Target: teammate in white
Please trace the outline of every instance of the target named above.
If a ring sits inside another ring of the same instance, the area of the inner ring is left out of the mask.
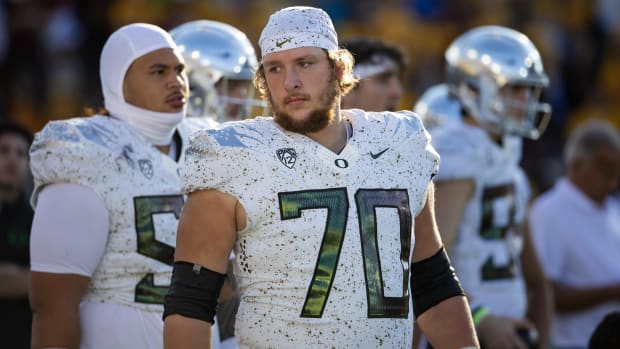
[[[448,86],[445,82],[431,86],[423,93],[415,104],[413,110],[421,119],[425,128],[431,132],[432,129],[446,123],[457,122],[461,122],[462,117],[461,112],[461,105],[455,97],[450,95]]]
[[[442,236],[468,297],[473,304],[484,303],[494,320],[478,327],[481,345],[491,348],[526,348],[527,342],[536,338],[522,340],[517,333],[521,329],[535,336],[535,329],[540,335],[540,346],[548,344],[550,309],[549,290],[531,242],[523,223],[530,192],[526,176],[519,166],[521,151],[521,137],[538,138],[549,116],[548,106],[539,102],[540,90],[548,84],[538,52],[526,35],[505,27],[485,26],[467,31],[456,39],[446,51],[447,81],[450,92],[463,108],[462,122],[445,122],[432,129],[433,143],[442,159],[442,167],[434,180],[437,187],[437,219]],[[532,297],[528,305],[527,293]]]
[[[107,114],[50,122],[36,137],[31,149],[31,165],[35,181],[35,189],[32,199],[35,210],[31,241],[33,332],[32,347],[93,348],[163,348],[163,304],[171,274],[178,217],[184,202],[178,170],[178,161],[182,160],[189,133],[205,126],[201,121],[184,119],[186,100],[189,93],[183,60],[170,36],[161,28],[147,24],[130,24],[119,29],[110,36],[102,50],[100,73]]]
[[[254,72],[258,65],[256,54],[253,46],[245,34],[238,29],[228,24],[210,20],[196,20],[184,23],[172,29],[170,33],[177,44],[188,66],[188,75],[191,93],[188,103],[188,116],[200,117],[209,116],[220,122],[243,120],[263,111],[267,104],[261,99],[252,83]]]
[[[180,220],[172,283],[165,305],[164,341],[167,348],[200,348],[208,346],[211,322],[231,249],[236,250],[235,273],[240,286],[241,300],[235,332],[241,348],[349,347],[354,348],[411,348],[413,324],[409,290],[411,282],[416,315],[422,328],[436,347],[478,346],[464,295],[444,253],[433,216],[433,188],[430,182],[439,161],[419,120],[411,113],[373,113],[339,110],[340,96],[356,84],[351,74],[352,56],[345,50],[339,49],[333,24],[325,11],[310,7],[289,7],[272,14],[260,37],[263,61],[254,79],[269,101],[275,116],[231,123],[218,129],[194,135],[182,172],[185,191],[190,194]],[[414,278],[410,279],[410,265],[412,261]]]

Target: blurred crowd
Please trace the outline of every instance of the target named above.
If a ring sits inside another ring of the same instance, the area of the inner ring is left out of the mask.
[[[269,14],[285,6],[305,5],[323,8],[333,18],[341,46],[350,50],[363,67],[365,59],[377,57],[366,41],[356,43],[356,38],[375,39],[394,45],[382,53],[390,58],[387,72],[356,74],[363,79],[341,102],[343,109],[392,110],[397,101],[384,108],[374,109],[360,102],[381,102],[380,90],[390,96],[386,81],[399,82],[391,87],[400,101],[397,109],[411,110],[429,88],[447,80],[444,53],[454,40],[479,25],[497,25],[513,28],[527,35],[540,52],[551,85],[543,91],[542,100],[552,106],[551,120],[541,139],[534,141],[523,138],[523,153],[513,154],[509,138],[489,138],[489,143],[454,147],[450,140],[465,138],[462,133],[432,133],[444,170],[433,180],[437,186],[438,222],[450,227],[438,226],[442,232],[453,230],[444,241],[448,250],[452,241],[507,240],[517,250],[524,277],[531,307],[547,311],[547,290],[541,286],[549,280],[553,288],[556,328],[582,329],[585,322],[593,327],[611,308],[597,307],[606,302],[616,304],[620,290],[614,260],[619,247],[620,215],[616,204],[606,203],[610,194],[620,198],[617,132],[609,124],[620,130],[620,15],[620,0],[425,0],[257,1],[239,0],[5,0],[0,3],[0,154],[7,160],[0,163],[0,231],[0,279],[11,277],[0,292],[6,314],[17,312],[10,307],[19,299],[24,323],[13,322],[18,329],[30,329],[30,310],[26,297],[37,300],[36,289],[50,291],[43,286],[30,287],[29,246],[32,215],[28,194],[33,191],[32,174],[25,174],[31,135],[42,130],[49,121],[85,115],[85,107],[94,110],[104,106],[100,80],[99,61],[103,45],[113,32],[127,24],[139,22],[155,24],[160,34],[191,21],[206,19],[230,24],[244,32],[255,47]],[[459,93],[463,129],[485,136],[475,140],[496,136],[477,119],[475,113]],[[450,159],[462,160],[461,149],[488,149],[480,164],[464,161],[452,167],[456,175],[450,174]],[[530,224],[533,238],[527,229],[521,246],[507,231],[531,213],[525,209],[533,206]],[[494,181],[505,175],[510,185],[523,184],[529,179],[533,196],[524,195],[518,204],[508,184],[499,186]],[[156,155],[178,160],[182,143],[149,141],[145,144],[163,146]],[[457,190],[459,184],[473,185],[469,174],[459,172],[466,167],[474,168],[481,174],[476,186],[479,197],[471,200],[469,189]],[[244,91],[242,84],[213,84],[222,98],[241,98],[229,91]],[[496,268],[493,251],[484,263],[471,262],[479,273],[481,264],[484,272],[505,269],[502,263]],[[541,344],[549,341],[546,314],[526,314],[540,320]],[[474,322],[489,314],[487,304],[471,304]],[[130,116],[144,112],[149,125],[152,121],[149,96],[144,109],[132,109]],[[525,86],[515,83],[502,93],[524,96]],[[586,319],[570,319],[571,312],[588,312],[592,308],[599,312]],[[501,156],[519,155],[526,177],[515,161],[506,166]],[[475,324],[484,343],[483,333],[502,334],[498,329]],[[442,215],[442,204],[463,203],[460,211],[444,205],[443,212],[460,212],[457,216]],[[170,37],[181,47],[182,35],[173,30]],[[501,325],[500,317],[487,317],[486,324]],[[467,229],[474,234],[461,240],[454,237]],[[65,147],[58,147],[60,160],[68,158]],[[539,285],[542,296],[533,296],[533,283]],[[140,172],[150,180],[149,171],[140,163]],[[197,101],[202,97],[189,77]],[[463,45],[460,52],[473,52],[472,46]],[[476,211],[480,219],[462,219]],[[468,227],[470,221],[482,222],[480,227]],[[227,107],[212,113],[220,118]],[[6,333],[17,331],[2,323]],[[494,200],[504,202],[504,206],[487,203]],[[534,242],[541,257],[534,258]],[[473,251],[476,247],[463,246],[462,251]],[[592,119],[601,119],[607,122],[585,123]],[[346,145],[352,127],[346,127]],[[121,60],[115,53],[108,62]],[[89,148],[77,141],[80,151]],[[488,159],[498,153],[496,164]],[[594,124],[583,132],[581,125]],[[142,31],[137,41],[146,41]],[[517,215],[516,204],[524,206]],[[528,332],[523,339],[536,338]],[[123,103],[134,105],[127,96]],[[595,238],[583,238],[586,231]],[[32,268],[34,276],[42,271]],[[502,218],[510,216],[505,226]]]
[[[552,121],[540,142],[526,142],[523,164],[538,192],[548,189],[564,169],[560,154],[567,133],[587,118],[597,117],[605,119],[620,127],[620,97],[620,42],[620,2],[612,0],[457,0],[387,0],[379,2],[367,0],[316,1],[178,0],[97,0],[84,1],[66,0],[4,0],[0,10],[0,118],[14,119],[33,132],[40,130],[47,121],[81,114],[84,106],[98,106],[102,104],[98,75],[98,56],[105,39],[114,30],[129,22],[148,22],[170,29],[181,23],[196,19],[210,19],[228,23],[242,30],[254,44],[269,13],[282,6],[302,4],[324,8],[333,18],[341,39],[362,35],[378,37],[401,46],[409,56],[409,66],[405,76],[405,92],[400,109],[411,109],[424,89],[443,80],[444,50],[454,38],[467,29],[478,25],[493,24],[509,26],[528,35],[541,52],[551,84],[544,97],[553,107]]]

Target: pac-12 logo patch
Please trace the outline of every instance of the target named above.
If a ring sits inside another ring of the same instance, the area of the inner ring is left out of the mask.
[[[152,178],[154,173],[153,166],[151,160],[147,159],[140,159],[138,161],[140,169],[143,174],[147,179],[151,179]]]
[[[281,163],[283,164],[290,169],[292,169],[296,161],[296,156],[297,158],[296,151],[292,148],[281,148],[276,151],[277,156]]]

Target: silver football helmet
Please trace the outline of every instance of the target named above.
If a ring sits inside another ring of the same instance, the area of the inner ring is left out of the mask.
[[[446,77],[451,94],[458,98],[466,112],[476,119],[485,129],[497,134],[512,134],[537,140],[541,136],[549,121],[551,110],[550,105],[539,102],[542,89],[549,85],[549,79],[545,73],[539,52],[527,36],[515,30],[498,26],[482,26],[466,32],[453,41],[445,53],[446,63]]]
[[[437,84],[427,89],[418,100],[412,110],[420,116],[425,128],[430,129],[448,123],[457,122],[461,122],[461,106],[457,99],[449,94],[448,84]]]
[[[221,122],[249,118],[254,107],[267,108],[267,103],[261,100],[253,85],[253,74],[258,64],[254,48],[245,34],[233,26],[220,22],[208,20],[198,20],[185,23],[169,31],[181,51],[188,67],[188,75],[191,91],[188,106],[188,116],[210,116]]]

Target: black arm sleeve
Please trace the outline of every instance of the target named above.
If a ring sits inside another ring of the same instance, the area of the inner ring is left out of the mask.
[[[426,259],[411,264],[411,286],[413,302],[414,315],[417,317],[435,305],[448,298],[464,294],[463,290],[446,253],[443,247],[434,255]]]
[[[169,315],[176,314],[209,322],[213,324],[217,305],[217,300],[225,279],[226,275],[207,269],[195,264],[180,261],[174,263],[171,285],[165,299],[163,318],[164,319]]]

